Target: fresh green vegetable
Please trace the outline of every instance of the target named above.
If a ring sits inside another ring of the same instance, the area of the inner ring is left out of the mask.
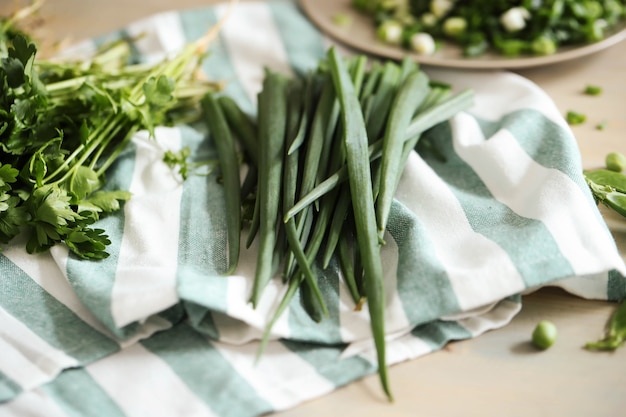
[[[270,280],[274,272],[274,249],[277,242],[276,231],[280,202],[283,167],[283,158],[285,143],[287,108],[287,81],[285,77],[273,72],[268,72],[263,83],[263,88],[259,95],[258,139],[259,149],[259,177],[257,197],[259,201],[259,244],[256,270],[251,301],[254,307],[258,304],[262,291]]]
[[[533,331],[532,336],[532,343],[538,348],[543,350],[547,349],[552,346],[555,342],[557,337],[557,328],[551,321],[543,320],[538,323]]]
[[[371,96],[370,111],[370,115],[367,119],[366,124],[367,133],[372,139],[381,137],[383,131],[387,113],[386,109],[389,108],[397,90],[397,85],[400,79],[401,74],[401,70],[395,63],[387,62],[383,66],[379,81],[378,82],[376,93]]]
[[[258,242],[258,258],[250,301],[257,306],[269,281],[280,273],[287,289],[266,327],[259,349],[259,355],[269,339],[270,330],[299,292],[301,305],[314,323],[329,316],[323,289],[319,284],[319,272],[333,263],[341,268],[342,277],[358,310],[367,304],[377,355],[381,385],[391,399],[385,356],[385,297],[380,247],[390,209],[403,167],[422,134],[428,129],[472,105],[472,94],[469,90],[452,94],[450,86],[431,81],[415,62],[407,59],[400,64],[392,62],[368,64],[364,55],[344,60],[335,49],[330,49],[325,60],[321,60],[317,68],[300,76],[288,77],[267,70],[258,99],[257,121],[248,120],[234,102],[223,96],[217,101],[234,139],[240,141],[248,171],[244,183],[246,191],[241,193],[241,213],[255,207],[249,227],[247,245]],[[224,125],[208,121],[211,137],[224,137]],[[254,148],[259,157],[253,158]],[[232,159],[233,148],[228,148]]]
[[[584,123],[586,120],[586,115],[582,113],[569,110],[571,111],[567,111],[566,116],[566,120],[568,124],[573,125],[578,125]]]
[[[416,139],[424,132],[439,123],[448,119],[457,113],[471,106],[473,98],[473,94],[471,90],[466,90],[453,96],[441,98],[432,105],[426,107],[415,115],[407,129],[404,138],[406,152],[414,148],[406,145],[412,142],[416,144]],[[347,167],[343,165],[340,169],[327,176],[327,178],[299,200],[285,215],[285,220],[295,215],[307,207],[343,182],[348,179]],[[381,139],[373,142],[369,147],[369,153],[370,161],[374,161],[382,156],[382,150],[383,140]],[[440,93],[437,88],[436,94]]]
[[[191,175],[207,175],[211,173],[215,167],[219,164],[218,160],[196,161],[192,162],[190,161],[191,155],[191,149],[188,147],[184,147],[177,151],[168,150],[164,152],[163,161],[168,166],[173,169],[177,167],[178,169],[178,173],[184,181],[186,179]]]
[[[337,199],[332,216],[331,224],[330,224],[326,241],[326,249],[324,253],[322,266],[326,269],[330,263],[335,251],[345,232],[344,226],[348,213],[351,208],[351,203],[348,189],[343,188],[339,190]]]
[[[228,257],[228,266],[224,275],[229,275],[233,273],[238,263],[240,252],[241,208],[241,193],[239,173],[239,165],[236,147],[225,117],[217,100],[210,92],[204,96],[201,103],[208,126],[214,137],[218,156],[222,182],[224,184],[226,221],[227,225]]]
[[[613,170],[603,169],[598,169],[591,171],[585,171],[585,176],[594,183],[604,186],[607,186],[614,190],[621,192],[626,192],[626,175],[622,174],[621,172],[617,172]]]
[[[376,219],[372,189],[369,159],[367,131],[358,99],[343,60],[335,49],[331,48],[328,53],[333,81],[341,105],[343,137],[345,143],[349,182],[354,216],[356,227],[356,236],[360,250],[363,256],[364,278],[364,285],[370,316],[372,330],[378,356],[379,373],[382,386],[387,396],[391,399],[391,394],[388,382],[385,349],[385,328],[384,324],[385,294],[383,280],[383,271],[377,234]]]
[[[614,350],[624,345],[626,341],[626,301],[622,301],[610,318],[605,336],[601,339],[595,342],[590,342],[585,345],[586,348],[590,350]]]
[[[419,32],[411,35],[408,42],[410,50],[415,52],[420,55],[430,55],[434,54],[437,48],[437,45],[434,39],[430,34],[423,32]]]
[[[304,248],[304,242],[300,240],[302,236],[296,225],[295,219],[291,218],[284,226],[290,250],[299,267],[299,272],[303,275],[306,287],[310,290],[308,294],[312,299],[309,303],[324,316],[328,316],[328,311],[317,282],[317,277],[313,270],[312,261],[308,258]],[[290,82],[289,111],[288,118],[286,144],[291,145],[296,141],[300,140],[299,137],[304,131],[303,125],[308,119],[305,114],[308,109],[306,103],[302,103],[302,99],[310,99],[307,95],[302,96],[302,87],[298,80]],[[285,166],[283,177],[283,212],[289,209],[294,203],[297,195],[299,172],[299,148],[295,148],[290,154],[287,150],[284,156]],[[292,271],[288,263],[285,275],[290,276]],[[293,149],[292,146],[286,146],[284,150]],[[311,84],[307,83],[306,88]]]
[[[602,130],[606,129],[606,128],[608,124],[606,121],[602,121],[598,123],[597,123],[595,127],[597,131],[598,130]]]
[[[601,87],[594,85],[588,85],[585,87],[584,94],[589,95],[596,96],[602,94],[602,87]]]
[[[530,50],[531,54],[538,55],[552,55],[556,53],[558,48],[557,44],[554,39],[546,35],[535,38],[530,44]]]
[[[359,310],[361,305],[364,301],[364,296],[362,296],[362,290],[359,285],[359,282],[356,277],[357,276],[355,264],[358,262],[351,257],[352,251],[349,249],[352,243],[352,239],[340,239],[337,243],[339,260],[346,285],[356,306],[354,310]],[[345,228],[343,233],[346,233]]]
[[[596,201],[603,204],[626,218],[626,174],[624,170],[626,166],[626,158],[622,153],[612,152],[605,157],[607,169],[587,170],[583,172],[586,181]]]
[[[0,19],[0,178],[0,242],[7,243],[23,232],[27,235],[26,248],[30,253],[44,251],[62,241],[77,256],[88,259],[99,259],[107,257],[106,247],[110,244],[104,230],[91,226],[104,214],[118,210],[123,202],[130,198],[130,193],[123,190],[103,191],[106,172],[129,142],[136,131],[146,129],[153,134],[156,126],[180,123],[198,116],[198,102],[203,95],[219,88],[218,84],[198,81],[193,76],[195,69],[206,48],[207,37],[188,45],[175,56],[152,65],[129,63],[131,49],[128,43],[120,41],[104,47],[88,61],[74,62],[45,61],[37,58],[37,46],[27,36],[16,29],[16,17],[25,15],[18,13],[7,19]],[[182,162],[183,154],[168,157]]]
[[[626,171],[626,156],[619,152],[610,152],[605,158],[605,164],[608,170],[614,171],[619,173]]]
[[[447,18],[443,21],[443,28],[442,26],[443,33],[452,38],[460,37],[464,34],[467,28],[467,20],[462,17],[451,16]]]
[[[345,27],[343,28],[349,27],[352,23],[352,16],[346,13],[338,13],[334,15],[332,19],[334,24],[340,27]]]
[[[403,165],[401,160],[404,143],[403,134],[407,130],[413,116],[426,97],[429,90],[427,77],[421,71],[413,71],[403,83],[391,106],[390,114],[383,140],[383,146],[381,162],[380,189],[376,208],[378,231],[381,237],[386,228],[386,223],[392,203],[397,184]]]
[[[226,95],[221,95],[218,99],[219,104],[229,126],[240,141],[244,149],[246,156],[254,166],[258,166],[258,148],[256,127],[253,121],[243,112],[232,98]]]
[[[626,16],[626,2],[622,0],[569,0],[547,1],[519,0],[479,0],[471,1],[439,0],[352,0],[353,7],[370,17],[380,40],[395,45],[400,44],[408,49],[415,47],[415,34],[429,34],[438,41],[447,41],[460,46],[465,56],[472,57],[491,51],[507,56],[530,55],[552,55],[562,47],[572,45],[582,45],[604,39],[617,29]],[[419,46],[420,50],[433,54],[433,49]]]
[[[378,38],[382,41],[389,44],[395,45],[399,45],[402,41],[403,32],[403,28],[402,24],[398,21],[394,19],[388,19],[378,26],[376,32]]]

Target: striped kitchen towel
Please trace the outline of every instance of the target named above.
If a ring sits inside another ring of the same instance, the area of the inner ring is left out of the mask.
[[[216,173],[181,180],[162,161],[164,151],[189,147],[198,161],[216,157],[211,135],[196,125],[157,129],[155,139],[140,131],[107,175],[111,187],[130,190],[134,195],[121,211],[98,221],[111,238],[110,257],[96,262],[76,259],[61,245],[44,254],[27,255],[18,241],[0,251],[0,416],[220,416],[254,416],[291,407],[377,371],[367,312],[354,310],[337,268],[331,267],[320,277],[331,316],[318,324],[311,321],[296,298],[274,328],[272,339],[259,362],[255,363],[260,336],[284,288],[279,278],[271,282],[256,310],[248,304],[255,259],[254,246],[243,252],[239,267],[232,276],[222,277],[226,250],[223,194]],[[386,245],[383,249],[387,296],[388,362],[394,364],[437,350],[450,341],[474,337],[507,324],[521,307],[520,294],[542,286],[555,285],[584,298],[619,300],[626,295],[625,265],[584,181],[576,140],[549,97],[531,82],[509,72],[468,72],[428,69],[431,78],[451,83],[457,89],[472,88],[475,92],[475,106],[427,132],[445,156],[445,161],[416,153],[410,156],[391,212]],[[227,82],[225,92],[247,112],[256,115],[255,98],[267,67],[284,74],[298,74],[314,68],[332,42],[317,31],[292,1],[240,3],[226,22],[202,67],[209,78]],[[83,53],[110,39],[142,34],[134,45],[143,60],[157,59],[198,38],[226,12],[227,5],[164,13],[137,22],[117,32],[81,44],[65,53]]]

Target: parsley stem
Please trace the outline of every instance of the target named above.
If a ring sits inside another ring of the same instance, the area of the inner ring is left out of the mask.
[[[89,164],[89,168],[93,169],[97,166],[98,162],[110,144],[125,127],[125,134],[124,132],[125,137],[121,142],[125,144],[128,142],[125,139],[131,137],[133,133],[137,130],[136,124],[128,123],[129,127],[125,125],[130,121],[123,118],[119,118],[119,122],[115,124],[112,128],[99,135],[94,141],[97,141],[97,151]]]
[[[126,147],[132,138],[134,134],[138,131],[138,127],[136,125],[132,125],[129,130],[125,137],[116,147],[111,153],[107,159],[99,168],[96,172],[100,178],[104,173],[117,159],[119,155]]]
[[[67,179],[72,173],[73,167],[79,166],[84,164],[92,153],[101,145],[103,136],[112,135],[111,131],[118,131],[122,127],[116,121],[119,115],[111,115],[91,134],[89,139],[85,143],[78,146],[53,173],[44,178],[43,184],[52,183],[61,183]],[[59,179],[55,178],[65,171],[65,173]],[[74,161],[78,156],[78,160]]]
[[[59,81],[52,83],[46,85],[46,90],[48,94],[53,94],[51,93],[59,94],[60,92],[64,92],[68,90],[74,90],[82,85],[86,82],[94,78],[95,77],[84,75]]]

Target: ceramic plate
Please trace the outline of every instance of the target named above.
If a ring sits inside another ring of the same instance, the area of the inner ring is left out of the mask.
[[[351,6],[352,0],[300,0],[301,6],[310,19],[325,33],[348,46],[375,55],[395,59],[400,59],[409,54],[422,64],[442,67],[480,69],[512,69],[539,66],[557,63],[585,56],[600,51],[617,43],[626,38],[626,24],[623,24],[604,40],[595,43],[574,47],[563,47],[555,54],[547,56],[505,58],[501,55],[489,54],[473,58],[467,58],[462,55],[460,48],[450,44],[446,44],[437,52],[433,55],[427,56],[413,54],[402,48],[382,43],[376,38],[373,24],[369,17],[354,10]],[[334,23],[333,18],[340,13],[351,15],[351,23],[344,27]]]

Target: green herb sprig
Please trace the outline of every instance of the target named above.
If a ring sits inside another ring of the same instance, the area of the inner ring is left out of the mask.
[[[37,45],[15,27],[17,13],[10,18],[0,20],[0,242],[7,243],[23,231],[28,236],[26,246],[28,253],[42,252],[63,241],[76,256],[87,259],[101,259],[108,256],[106,249],[110,242],[104,230],[92,226],[102,215],[118,210],[131,194],[124,190],[104,190],[107,169],[113,164],[138,130],[147,129],[152,135],[156,126],[177,124],[198,116],[198,102],[206,93],[221,88],[218,83],[203,81],[194,76],[197,66],[206,53],[208,36],[186,46],[175,56],[152,65],[131,62],[129,42],[119,41],[105,46],[87,61],[59,61],[37,59]]]

